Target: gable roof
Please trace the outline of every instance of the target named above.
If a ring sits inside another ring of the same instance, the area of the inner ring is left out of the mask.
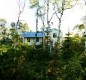
[[[34,38],[36,34],[36,32],[23,32],[22,35],[22,37],[33,37]],[[43,37],[43,32],[37,32],[37,37]]]

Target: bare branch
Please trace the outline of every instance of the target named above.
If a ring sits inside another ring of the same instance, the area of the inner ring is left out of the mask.
[[[59,20],[59,15],[58,17],[56,10],[55,12],[56,16]]]
[[[50,22],[55,14],[55,12],[54,12],[51,17],[49,21]]]
[[[26,0],[24,0],[24,3],[22,7],[22,5],[20,1],[20,0],[19,1],[19,5],[18,3],[19,9],[19,14],[21,14],[24,10],[26,2]]]
[[[20,0],[18,0],[18,8],[19,8],[19,13],[18,13],[18,21],[17,21],[17,26],[20,19],[20,16],[24,10],[26,4],[26,0],[24,0],[24,3],[22,4]],[[22,5],[24,5],[22,6]]]
[[[26,4],[26,0],[24,0],[24,3],[22,4],[20,0],[18,0],[18,8],[19,8],[19,12],[18,13],[17,23],[16,23],[16,33],[17,33],[17,27],[19,25],[20,17],[24,10],[25,7],[25,4]],[[23,6],[22,6],[23,5]]]

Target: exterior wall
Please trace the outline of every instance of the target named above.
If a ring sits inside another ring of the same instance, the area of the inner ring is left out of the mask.
[[[55,42],[57,42],[58,38],[58,30],[55,28],[49,30],[49,35],[51,42],[50,41],[49,45],[54,46]],[[35,37],[32,38],[32,37],[25,38],[24,36],[23,41],[23,43],[26,43],[30,45],[35,45]],[[39,37],[39,42],[36,42],[36,45],[40,45],[42,42],[43,37]],[[60,38],[62,38],[62,31],[60,34]],[[45,36],[47,36],[46,32],[45,31]],[[26,40],[29,38],[30,40],[31,41]],[[55,37],[54,35],[55,33]],[[52,43],[53,41],[53,45]]]
[[[57,43],[58,37],[58,30],[54,28],[55,29],[51,29],[49,34],[52,42],[53,42],[53,47],[56,41]],[[60,39],[62,37],[62,33],[60,33]],[[53,36],[54,32],[56,35],[56,37]]]
[[[39,42],[36,42],[36,45],[38,45],[42,44],[42,38],[39,38]]]
[[[30,42],[27,43],[30,45],[34,45],[35,43],[35,38],[30,38]]]
[[[29,37],[30,41],[27,40],[27,38],[23,38],[23,42],[30,45],[35,45],[35,38],[30,38]],[[38,42],[36,42],[36,45],[40,45],[42,42],[42,37],[41,39],[40,37]]]

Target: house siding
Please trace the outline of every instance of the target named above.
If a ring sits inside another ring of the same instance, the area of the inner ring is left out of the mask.
[[[30,45],[35,45],[36,38],[35,35],[37,33],[33,32],[25,32],[22,34],[23,42],[24,43],[26,43]],[[54,28],[50,30],[49,35],[50,39],[52,43],[52,45],[53,47],[56,41],[57,43],[58,37],[58,33],[59,31],[55,28]],[[41,44],[43,40],[43,35],[44,37],[43,32],[38,32],[37,34],[37,38],[39,38],[39,42],[36,42],[36,45],[40,45]],[[62,31],[60,34],[60,38],[62,38]],[[30,42],[28,42],[27,38],[31,39],[30,40]],[[54,38],[53,34],[57,34],[56,35]],[[47,33],[45,33],[45,38],[47,35]],[[48,39],[45,39],[45,43],[46,41]],[[50,43],[49,44],[50,46]]]

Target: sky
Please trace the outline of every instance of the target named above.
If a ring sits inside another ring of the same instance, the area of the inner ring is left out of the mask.
[[[63,32],[64,33],[66,33],[68,29],[71,31],[72,31],[73,27],[77,24],[81,23],[81,18],[85,15],[85,11],[86,11],[84,6],[82,5],[80,6],[76,6],[70,10],[66,10],[64,13],[62,24],[61,29]],[[0,0],[0,18],[2,18],[6,19],[9,24],[12,20],[13,21],[16,22],[18,14],[18,6],[17,1],[19,0]],[[29,7],[29,3],[27,3],[24,11],[21,16],[21,20],[22,20],[27,23],[28,23],[30,30],[35,31],[35,13],[33,9],[32,11]],[[57,28],[57,24],[58,26],[57,21],[57,20],[55,16],[53,18],[53,23],[52,28]]]

